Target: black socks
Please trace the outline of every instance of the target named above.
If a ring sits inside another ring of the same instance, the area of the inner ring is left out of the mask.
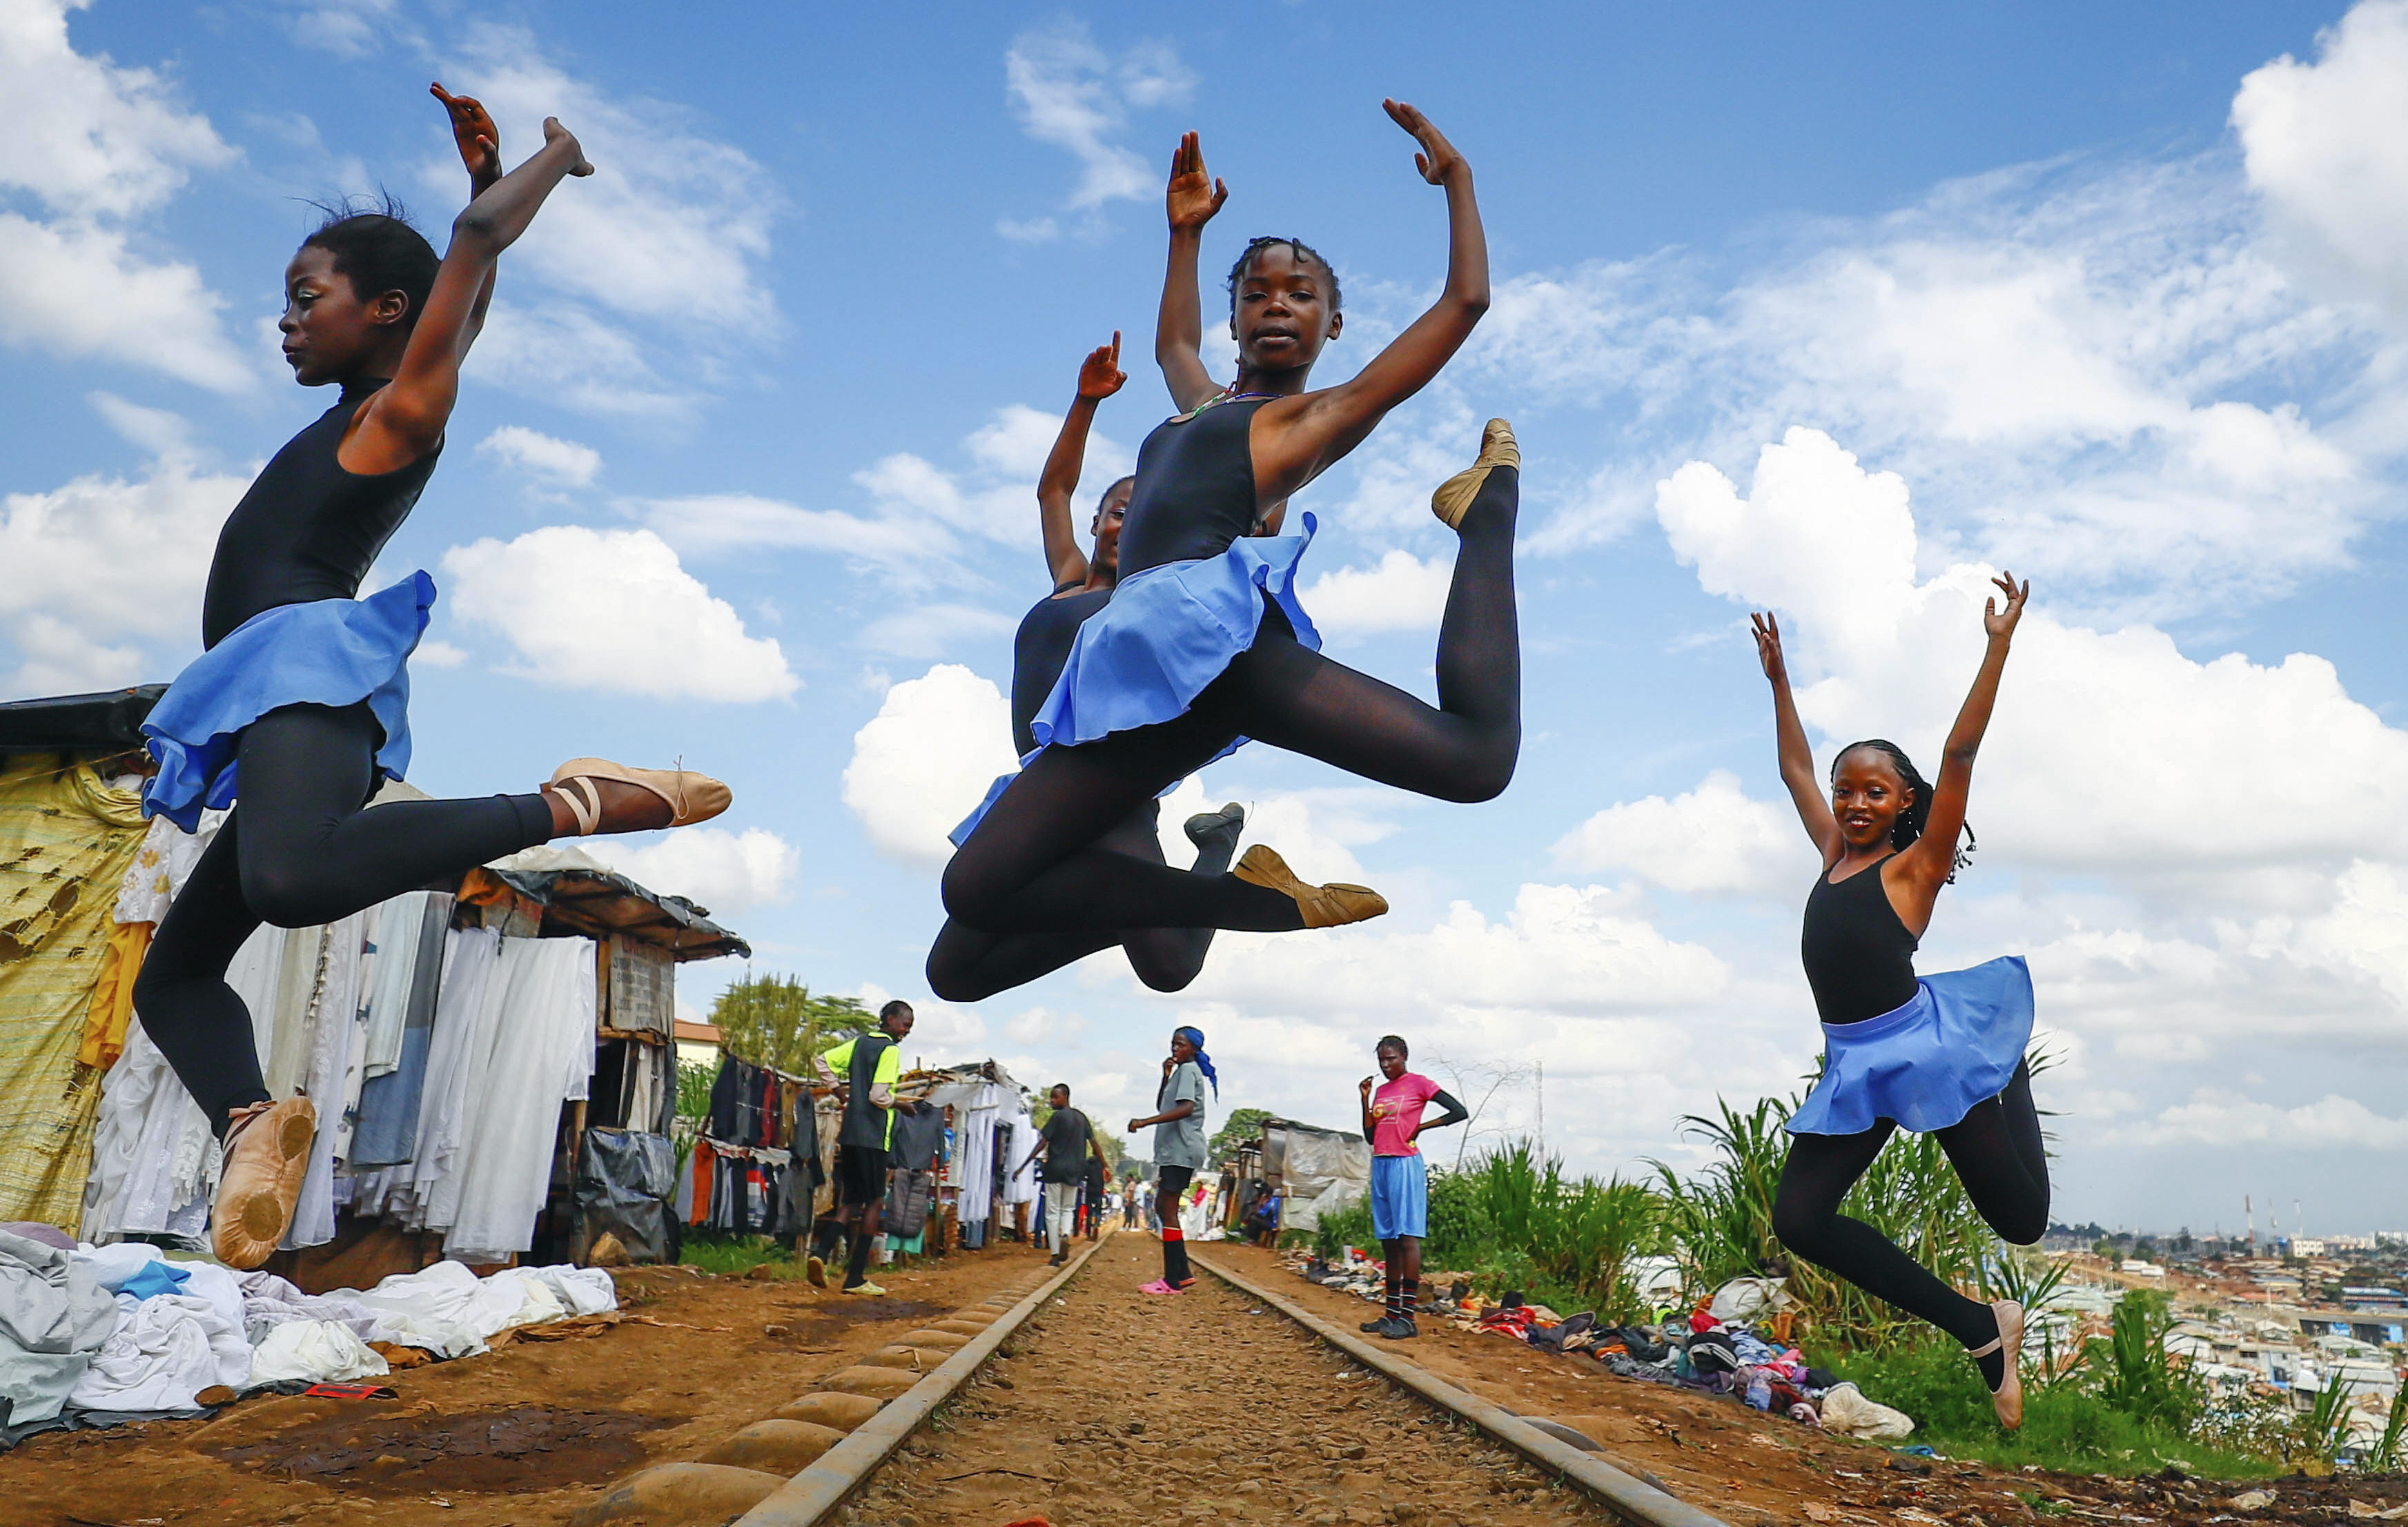
[[[853,1237],[851,1253],[848,1259],[844,1286],[848,1288],[855,1287],[866,1281],[866,1272],[870,1253],[872,1236],[857,1233]]]

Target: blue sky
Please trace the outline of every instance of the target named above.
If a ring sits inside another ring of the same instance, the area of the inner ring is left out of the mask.
[[[715,907],[778,969],[826,990],[920,998],[942,835],[999,764],[1010,626],[1043,588],[1029,487],[1083,350],[1123,330],[1133,380],[1103,411],[1087,488],[1099,489],[1168,406],[1146,356],[1161,262],[1160,175],[1189,126],[1233,195],[1206,240],[1209,270],[1258,231],[1304,236],[1339,263],[1351,321],[1325,365],[1339,378],[1426,302],[1444,262],[1441,207],[1378,101],[1421,105],[1471,160],[1490,231],[1498,304],[1461,359],[1298,503],[1321,518],[1306,593],[1340,657],[1425,692],[1450,543],[1424,506],[1492,412],[1514,418],[1526,448],[1523,573],[1529,740],[1512,790],[1477,808],[1426,804],[1256,748],[1178,799],[1240,799],[1302,871],[1386,890],[1390,918],[1333,935],[1226,938],[1188,993],[1147,994],[1110,958],[968,1010],[921,1001],[926,1056],[1001,1055],[1026,1080],[1067,1078],[1108,1123],[1145,1110],[1161,1035],[1180,1020],[1209,1030],[1231,1105],[1342,1121],[1376,1035],[1398,1029],[1471,1086],[1512,1066],[1484,1126],[1535,1128],[1580,1167],[1683,1157],[1682,1114],[1792,1087],[1816,1043],[1794,942],[1810,863],[1779,787],[1744,609],[1784,611],[1819,748],[1878,732],[1928,759],[1973,667],[1985,570],[2007,564],[2039,587],[1971,802],[1983,849],[1934,922],[1925,969],[2026,951],[2057,1048],[2060,1214],[2130,1223],[2237,1224],[2240,1192],[2303,1202],[2312,1231],[2408,1227],[2408,697],[2396,605],[2408,367],[2408,4],[1555,7],[1299,7],[810,9],[236,3],[167,13],[118,1],[0,0],[0,78],[37,128],[0,150],[0,689],[34,694],[167,676],[191,654],[213,531],[258,462],[325,404],[282,378],[265,327],[308,201],[389,187],[439,240],[461,182],[427,79],[486,96],[517,158],[549,110],[580,131],[601,174],[564,188],[507,265],[436,479],[376,578],[428,567],[445,590],[415,680],[416,784],[445,794],[522,788],[573,753],[689,759],[736,786],[737,808],[709,831],[590,851]],[[732,966],[697,966],[681,990],[699,1007]]]

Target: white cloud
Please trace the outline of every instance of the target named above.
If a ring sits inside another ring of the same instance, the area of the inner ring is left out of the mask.
[[[1442,615],[1452,578],[1452,562],[1436,558],[1426,562],[1400,549],[1391,549],[1373,566],[1340,568],[1316,578],[1301,592],[1302,602],[1322,632],[1336,636],[1398,631],[1436,630]]]
[[[950,551],[958,543],[942,528],[898,520],[862,517],[838,511],[809,509],[749,494],[709,494],[640,502],[636,507],[649,526],[682,554],[705,558],[745,549],[787,548],[832,552],[875,564],[900,564]]]
[[[538,394],[565,408],[650,422],[679,421],[692,415],[699,401],[696,393],[666,381],[647,358],[644,347],[629,331],[611,325],[577,303],[558,300],[524,302],[512,287],[504,285],[505,297],[497,297],[463,374],[503,389]]]
[[[223,335],[219,320],[222,305],[189,263],[150,259],[116,225],[153,210],[182,186],[192,170],[224,166],[236,157],[204,116],[183,110],[158,74],[75,50],[66,20],[79,0],[16,0],[0,24],[0,99],[8,100],[15,127],[0,142],[0,193],[18,192],[43,204],[49,220],[0,209],[0,339],[72,358],[95,358],[142,367],[222,392],[244,390],[257,379]]]
[[[468,28],[452,84],[482,99],[503,132],[507,156],[514,161],[541,145],[541,119],[556,115],[577,136],[597,169],[593,178],[564,183],[511,253],[512,267],[596,307],[674,325],[684,343],[723,350],[771,336],[782,327],[774,303],[755,267],[770,252],[769,228],[782,207],[768,172],[739,149],[696,130],[694,112],[665,101],[609,95],[552,62],[539,40],[523,28],[482,22]],[[456,195],[459,172],[448,150],[429,178]]]
[[[24,667],[11,682],[15,692],[75,691],[117,685],[143,668],[138,654],[157,647],[179,652],[197,644],[202,590],[220,526],[249,484],[245,478],[194,473],[186,463],[166,461],[141,478],[82,476],[51,492],[7,494],[0,507],[0,629],[17,648]],[[167,677],[171,669],[155,664],[148,677]]]
[[[222,166],[236,157],[203,116],[184,111],[157,73],[76,51],[67,35],[67,16],[90,0],[12,0],[6,26],[0,26],[0,93],[18,114],[13,130],[0,140],[0,185],[29,192],[61,213],[80,217],[125,217],[152,208],[183,184],[190,169]]]
[[[1193,92],[1194,78],[1167,43],[1139,44],[1114,56],[1097,46],[1083,22],[1066,20],[1022,33],[1011,44],[1005,58],[1007,96],[1029,137],[1068,150],[1080,164],[1080,178],[1065,204],[1069,210],[1092,214],[1109,201],[1144,197],[1158,191],[1158,178],[1149,162],[1118,140],[1131,111],[1183,103]],[[1053,236],[1059,231],[1051,219],[1002,221],[997,227],[1007,237],[1027,242]]]
[[[2310,276],[2329,278],[2340,294],[2373,298],[2399,319],[2408,319],[2408,0],[2363,0],[2318,37],[2320,57],[2311,64],[2285,55],[2246,76],[2234,98],[2230,115],[2243,147],[2247,176],[2280,226],[2292,237]]]
[[[294,0],[288,24],[296,42],[350,60],[366,57],[379,40],[379,26],[394,13],[396,0]]]
[[[682,569],[673,549],[649,531],[599,531],[579,526],[553,526],[531,532],[507,543],[490,538],[450,549],[442,558],[449,590],[461,620],[494,628],[513,645],[520,661],[506,671],[548,683],[652,695],[741,703],[789,696],[799,685],[776,640],[748,635],[737,612]]]
[[[2331,1092],[2309,1104],[2286,1107],[2228,1091],[2202,1089],[2186,1103],[2166,1107],[2145,1125],[2121,1127],[2106,1133],[2109,1143],[2154,1146],[2231,1148],[2237,1146],[2395,1152],[2408,1148],[2408,1120],[2380,1115],[2354,1099]]]
[[[781,837],[762,828],[746,828],[740,834],[707,825],[674,830],[638,846],[623,837],[582,838],[577,847],[583,852],[658,893],[682,896],[723,917],[789,900],[800,863],[800,850]]]
[[[190,421],[173,411],[141,406],[102,390],[87,393],[87,399],[111,429],[124,439],[156,458],[187,461],[194,455]]]
[[[2059,871],[2157,878],[2159,890],[2250,902],[2284,893],[2270,866],[2341,868],[2358,856],[2408,860],[2408,736],[2348,696],[2329,661],[2299,652],[2270,667],[2233,654],[2195,663],[2162,632],[2140,624],[2104,633],[2059,621],[2043,581],[2023,621],[1984,752],[1971,811],[1988,852]],[[1893,736],[1936,769],[1937,744],[1971,681],[1984,645],[1980,617],[1991,568],[1964,563],[1918,582],[1916,532],[1904,484],[1893,475],[1867,473],[1825,434],[1798,428],[1762,450],[1749,497],[1711,466],[1691,463],[1658,486],[1658,514],[1673,549],[1709,592],[1782,610],[1802,717],[1832,742],[1876,735]],[[2320,787],[2353,804],[2346,813],[2267,810],[2264,782],[2294,768],[2300,738],[2315,738]],[[2112,788],[2081,792],[2062,787],[2068,759]]]
[[[1555,860],[1565,868],[1584,872],[1627,869],[1654,884],[1683,892],[1739,892],[1778,894],[1807,884],[1815,867],[1815,857],[1789,804],[1752,800],[1742,792],[1736,775],[1717,768],[1693,791],[1670,799],[1655,795],[1601,809],[1555,846]]]
[[[0,212],[0,339],[73,359],[93,359],[147,369],[222,393],[243,391],[258,379],[217,321],[224,302],[208,289],[196,268],[184,262],[151,263],[133,250],[124,234],[73,219],[47,224],[11,212]]]
[[[518,425],[499,427],[479,443],[477,450],[552,488],[572,488],[589,486],[601,466],[601,457],[595,449]]]
[[[699,557],[776,547],[831,552],[877,568],[896,586],[913,590],[935,582],[983,587],[993,563],[967,549],[982,541],[1023,549],[1032,574],[1039,568],[1035,485],[1061,421],[1023,405],[1010,405],[962,439],[967,465],[953,471],[910,451],[888,454],[852,475],[868,501],[864,510],[810,508],[749,493],[705,494],[630,502],[627,507],[681,552]],[[1097,431],[1089,435],[1082,483],[1089,501],[1133,465],[1133,450]],[[899,617],[882,623],[871,643],[909,657],[937,655],[910,634],[917,617]],[[948,628],[957,634],[987,634],[1017,621],[1017,615],[975,612],[954,606]]]
[[[1008,700],[993,682],[956,664],[939,664],[921,678],[896,683],[888,690],[878,713],[854,735],[853,756],[844,772],[841,796],[878,851],[917,865],[941,865],[953,849],[946,835],[979,803],[995,778],[1014,766]]]
[[[856,637],[861,646],[872,651],[913,659],[933,659],[966,644],[996,637],[1008,638],[1017,623],[1009,617],[987,609],[958,604],[939,604],[892,611],[863,625]]]

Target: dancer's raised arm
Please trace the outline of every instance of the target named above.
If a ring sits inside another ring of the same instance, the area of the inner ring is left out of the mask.
[[[544,121],[545,148],[482,193],[454,220],[451,241],[391,384],[377,392],[364,405],[341,441],[336,459],[346,471],[369,476],[397,469],[423,457],[440,442],[457,394],[459,370],[480,296],[500,253],[522,235],[553,188],[565,178],[593,174],[575,137],[553,118]]]
[[[1427,385],[1468,338],[1491,303],[1487,252],[1468,162],[1418,109],[1390,99],[1383,108],[1419,145],[1414,164],[1426,181],[1445,189],[1450,224],[1450,260],[1446,284],[1437,302],[1347,383],[1267,405],[1258,416],[1253,438],[1258,498],[1268,503],[1291,494],[1354,449],[1388,411]]]
[[[1811,749],[1796,707],[1787,675],[1777,619],[1770,611],[1751,615],[1760,663],[1772,689],[1780,773],[1802,821],[1822,858],[1826,871],[1839,859],[1844,848],[1834,815],[1814,771]]]
[[[1098,403],[1115,393],[1127,379],[1117,364],[1122,336],[1115,330],[1111,342],[1092,351],[1082,364],[1075,396],[1042,470],[1038,487],[1044,555],[1055,592],[1086,582],[1090,575],[1089,559],[1080,547],[1073,529],[1072,504],[1082,471],[1084,449]]]
[[[498,129],[479,99],[451,94],[438,81],[430,84],[430,93],[446,107],[457,148],[469,177],[471,203],[502,178],[504,172],[498,143]],[[471,309],[461,349],[464,355],[480,333],[494,288],[498,265],[488,269]]]
[[[1942,764],[1919,838],[1899,853],[1889,883],[1913,892],[1926,919],[1941,889],[1955,869],[1958,839],[1965,821],[1971,770],[1993,709],[2012,638],[2029,594],[2028,579],[2019,585],[2009,572],[1992,580],[2006,597],[2003,610],[1995,598],[1985,600],[1983,620],[1988,641],[1982,664],[1945,742]]]
[[[1197,407],[1220,390],[1207,371],[1200,355],[1201,321],[1198,266],[1202,230],[1226,199],[1226,186],[1206,173],[1197,133],[1188,132],[1174,153],[1166,196],[1169,240],[1165,286],[1158,313],[1155,355],[1177,407],[1183,413]]]

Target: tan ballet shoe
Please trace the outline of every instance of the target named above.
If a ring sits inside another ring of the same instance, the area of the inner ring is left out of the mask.
[[[706,821],[724,813],[732,802],[732,792],[720,781],[692,771],[635,769],[602,759],[588,757],[570,760],[556,769],[548,785],[568,806],[580,835],[591,835],[601,830],[602,806],[595,780],[625,783],[649,792],[669,806],[672,819],[666,826],[676,827]]]
[[[1358,885],[1337,883],[1316,886],[1299,881],[1277,852],[1259,843],[1246,850],[1233,872],[1242,881],[1276,891],[1297,902],[1307,929],[1340,926],[1375,918],[1389,911],[1388,904],[1378,892]]]
[[[1999,1388],[1993,1391],[1994,1409],[2001,1427],[2009,1431],[2019,1429],[2024,1419],[2019,1367],[2019,1352],[2025,1320],[2024,1309],[2017,1302],[2002,1300],[1990,1304],[2000,1334],[1991,1342],[1968,1353],[1976,1360],[1996,1352],[2004,1354],[2004,1372]]]
[[[314,1105],[305,1096],[252,1105],[236,1116],[224,1139],[222,1174],[212,1214],[212,1251],[222,1263],[240,1270],[255,1269],[268,1260],[291,1223],[307,1167],[316,1125]]]
[[[1432,495],[1432,512],[1451,528],[1459,528],[1462,518],[1493,469],[1506,465],[1518,470],[1521,464],[1517,444],[1509,422],[1501,418],[1489,420],[1484,428],[1481,453],[1472,466],[1444,481]]]

